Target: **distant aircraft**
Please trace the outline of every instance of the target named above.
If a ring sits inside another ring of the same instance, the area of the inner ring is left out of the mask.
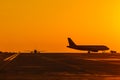
[[[68,45],[67,47],[74,49],[81,50],[88,51],[88,53],[93,52],[97,52],[101,50],[102,51],[108,50],[110,49],[106,46],[102,45],[77,45],[73,42],[71,38],[68,38],[69,47]]]
[[[35,49],[36,50],[34,50],[30,53],[36,53],[34,54],[44,52],[46,51],[39,51]]]

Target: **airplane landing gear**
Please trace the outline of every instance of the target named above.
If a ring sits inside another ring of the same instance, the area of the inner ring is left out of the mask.
[[[87,52],[90,54],[90,51]]]
[[[105,51],[102,51],[102,53],[105,53]]]

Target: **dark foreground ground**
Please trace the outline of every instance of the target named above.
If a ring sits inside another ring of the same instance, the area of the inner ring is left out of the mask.
[[[5,54],[1,53],[0,56],[0,80],[120,80],[120,54],[112,54],[108,53],[104,54],[100,53],[87,54],[77,53],[47,53],[31,54],[27,54],[23,53],[19,54]]]

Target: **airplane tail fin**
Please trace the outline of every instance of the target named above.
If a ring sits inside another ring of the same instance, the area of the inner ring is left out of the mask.
[[[76,46],[76,44],[71,40],[73,39],[69,38],[68,39],[69,46]]]

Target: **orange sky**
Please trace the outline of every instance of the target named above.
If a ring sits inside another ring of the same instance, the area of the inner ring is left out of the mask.
[[[115,50],[120,51],[120,1],[118,0],[1,0],[0,3],[0,50],[3,51],[20,51],[31,50],[35,49],[47,51],[49,52],[60,51],[64,52],[65,51],[75,51],[77,50],[72,50],[67,48],[67,37],[71,37],[77,44],[104,44],[111,48],[113,50]]]

